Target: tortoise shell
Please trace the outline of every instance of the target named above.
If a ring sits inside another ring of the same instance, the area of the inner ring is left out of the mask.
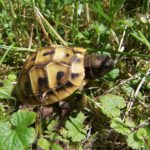
[[[39,49],[38,51],[29,56],[19,76],[18,84],[18,88],[19,98],[23,103],[31,104],[35,104],[35,105],[39,104],[46,105],[55,103],[66,98],[76,91],[82,84],[85,76],[84,61],[84,55],[86,51],[86,49],[73,47],[66,47],[53,45],[52,47]]]

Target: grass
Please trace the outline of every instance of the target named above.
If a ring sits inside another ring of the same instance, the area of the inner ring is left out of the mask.
[[[28,142],[30,149],[42,148],[46,150],[50,147],[54,149],[83,149],[87,148],[92,149],[142,149],[140,148],[149,149],[150,145],[149,111],[150,107],[150,41],[150,3],[146,0],[117,0],[119,1],[111,0],[94,0],[66,0],[62,1],[56,0],[16,0],[12,1],[4,0],[0,0],[0,89],[0,123],[11,119],[10,115],[18,112],[18,97],[15,101],[10,96],[12,89],[11,85],[15,86],[17,82],[16,78],[25,61],[27,56],[39,48],[49,46],[52,44],[57,44],[83,47],[87,49],[88,53],[106,53],[114,59],[115,65],[113,70],[102,78],[90,81],[89,88],[85,90],[88,103],[82,110],[83,114],[79,114],[73,110],[71,115],[64,122],[58,119],[58,114],[53,114],[50,118],[41,120],[40,131],[41,137],[35,136],[36,142]],[[83,132],[79,133],[71,123],[72,115],[77,117],[74,118],[80,124],[74,124]],[[59,122],[63,122],[63,128],[56,133],[55,126]],[[120,99],[120,104],[115,104],[114,95],[116,99]],[[102,99],[108,100],[110,104],[106,105]],[[73,131],[69,137],[65,134],[69,131]],[[75,137],[78,133],[80,141],[76,141]],[[112,104],[109,100],[112,95]],[[37,121],[36,124],[36,128],[39,128]],[[48,146],[45,148],[43,143]],[[54,137],[50,136],[55,133]],[[33,124],[34,118],[31,122]],[[79,91],[75,96],[80,93]],[[1,138],[1,129],[0,136]]]

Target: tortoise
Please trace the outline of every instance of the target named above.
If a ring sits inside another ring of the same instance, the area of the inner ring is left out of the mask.
[[[95,78],[99,77],[112,69],[113,63],[112,59],[105,55],[91,54],[90,55],[86,54],[86,49],[78,47],[67,47],[59,45],[53,45],[50,47],[42,48],[37,51],[33,53],[29,56],[20,73],[18,80],[18,92],[19,98],[23,103],[31,105],[47,105],[55,103],[65,99],[71,95],[77,90],[84,85],[84,80],[90,78]]]

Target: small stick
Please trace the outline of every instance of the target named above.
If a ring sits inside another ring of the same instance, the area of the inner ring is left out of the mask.
[[[4,45],[0,45],[1,50],[2,49],[6,49],[6,50],[10,48],[11,47],[11,51],[10,49],[11,52],[12,50],[15,51],[24,51],[35,52],[37,50],[35,49],[31,49],[22,47],[18,47],[12,46],[14,47],[10,46]]]
[[[60,41],[64,46],[69,46],[67,44],[55,30],[44,17],[38,9],[37,7],[34,7],[34,10],[37,16],[40,17],[40,22],[41,20],[42,19],[50,29]],[[42,23],[42,25],[43,25],[43,24]]]
[[[23,12],[23,21],[25,21],[25,19],[26,9],[24,7]]]
[[[109,93],[120,87],[121,85],[125,84],[130,81],[134,79],[138,79],[139,77],[137,74],[125,80],[122,80],[120,83],[109,90],[108,89],[108,93]]]
[[[43,22],[42,24],[41,16],[40,16],[38,11],[35,9],[35,17],[38,22],[40,25],[45,36],[45,37],[47,40],[50,46],[52,45],[52,42],[48,35],[48,34],[45,28],[44,27]]]
[[[135,89],[135,93],[133,90],[132,97],[132,98],[128,105],[127,109],[127,113],[126,111],[124,118],[123,119],[124,121],[125,118],[129,113],[131,109],[138,94],[140,90],[146,79],[145,75],[141,80],[141,81],[138,86],[136,90]],[[148,76],[150,73],[150,68],[149,68],[146,74]]]
[[[146,79],[146,77],[144,76],[138,86],[134,94],[135,99],[136,98],[140,90]],[[150,68],[149,68],[146,74],[147,76],[150,75]]]
[[[118,49],[119,52],[123,52],[124,51],[124,47],[123,45],[122,47],[123,43],[125,37],[127,26],[126,24],[121,40],[120,39],[120,43]],[[120,56],[120,54],[117,54],[116,57],[116,58],[114,61],[115,66],[118,61]]]
[[[89,24],[90,20],[89,10],[89,6],[88,3],[85,3],[85,7],[86,17],[87,24]]]
[[[31,49],[32,44],[33,34],[34,24],[32,24],[31,28],[31,32],[30,37],[29,44],[28,48]]]
[[[142,128],[146,126],[150,125],[150,118],[149,118],[143,122],[136,127],[136,129]]]

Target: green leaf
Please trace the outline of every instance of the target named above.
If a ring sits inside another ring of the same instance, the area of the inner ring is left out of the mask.
[[[128,96],[130,97],[133,91],[133,89],[129,84],[125,84],[121,87],[122,89],[127,95]]]
[[[67,139],[68,137],[68,133],[66,129],[65,128],[61,128],[60,132],[64,139]]]
[[[66,137],[67,133],[66,129],[62,128],[60,130],[56,131],[56,126],[58,125],[58,121],[56,120],[52,120],[49,124],[47,128],[49,132],[50,137],[49,135],[50,141],[54,142],[57,141],[61,141],[65,143],[69,143],[69,141],[67,139],[67,135]]]
[[[137,137],[140,141],[141,139],[140,146],[141,147],[143,147],[145,149],[150,149],[150,126],[146,126],[146,127],[138,129],[137,133],[136,134]]]
[[[11,73],[11,74],[8,75],[8,79],[12,81],[15,81],[17,77],[16,76],[16,75]]]
[[[144,24],[148,23],[147,18],[145,16],[141,16],[140,19],[140,21]]]
[[[5,109],[5,105],[0,104],[0,122],[3,120],[7,120],[8,116],[8,114],[6,110]]]
[[[102,96],[100,97],[101,109],[104,114],[111,118],[113,117],[117,117],[120,116],[120,109],[125,107],[126,105],[125,101],[124,101],[123,97],[115,95],[109,94],[108,95]]]
[[[17,112],[12,115],[11,122],[13,125],[17,127],[22,126],[28,126],[32,124],[35,120],[36,114],[33,112],[31,112],[27,110],[21,110]]]
[[[139,128],[137,132],[129,134],[127,140],[127,142],[128,146],[134,149],[141,149],[148,150],[150,147],[150,127],[148,126],[147,126],[143,128]]]
[[[121,87],[124,92],[130,97],[134,89],[128,84],[123,84],[125,85],[121,85],[123,86]],[[138,93],[137,97],[142,100],[146,99],[143,97],[141,92],[138,92]]]
[[[123,3],[126,1],[124,0],[118,0],[116,1],[110,1],[110,7],[109,5],[110,8],[109,9],[111,17],[113,18],[118,11],[120,11],[120,8],[121,10]]]
[[[44,138],[43,137],[39,139],[37,144],[41,149],[45,150],[49,150],[50,146],[50,142]]]
[[[117,132],[123,134],[121,135],[126,135],[130,134],[131,131],[130,130],[124,122],[119,118],[114,118],[113,120],[112,118],[111,126],[110,124],[111,128],[112,128]]]
[[[102,4],[99,2],[95,2],[92,8],[94,12],[95,11],[98,15],[100,18],[101,16],[108,21],[111,21],[111,19],[104,11]]]
[[[108,73],[108,74],[103,77],[105,77],[113,79],[116,79],[119,75],[119,70],[120,69],[116,68],[114,69]]]
[[[3,6],[5,9],[5,5],[3,0],[0,0],[0,2]]]
[[[22,149],[26,150],[34,141],[36,137],[35,130],[32,128],[21,127],[19,128],[14,129],[9,122],[1,122],[0,125],[0,149],[3,150],[24,150]]]
[[[128,18],[130,19],[122,20],[121,22],[129,27],[133,27],[134,25],[134,19],[132,18]]]
[[[127,140],[126,140],[129,147],[133,148],[134,149],[139,149],[140,141],[136,138],[135,133],[131,133],[130,135],[129,133]]]
[[[83,140],[84,138],[85,140],[86,134],[86,130],[84,128],[83,123],[85,119],[85,117],[83,113],[81,111],[75,118],[71,117],[70,117],[68,121],[67,120],[65,126],[68,131],[68,137],[72,139],[73,142],[79,142]]]
[[[4,80],[3,83],[3,85],[4,86],[0,87],[0,98],[3,99],[14,99],[15,101],[15,98],[11,96],[12,90],[13,90],[13,86],[12,81],[7,79],[8,80]]]
[[[130,117],[126,117],[124,122],[125,122],[126,125],[131,128],[135,128],[136,126],[134,122]]]
[[[106,26],[105,26],[101,23],[100,25],[100,23],[96,21],[97,22],[93,23],[91,27],[93,28],[97,35],[100,35],[106,33],[107,29]]]
[[[58,125],[58,121],[54,120],[52,120],[47,127],[48,130],[50,131],[54,131],[56,126]]]
[[[150,51],[150,42],[149,41],[141,31],[135,32],[134,30],[134,32],[130,34],[133,36],[138,40],[147,46]]]
[[[62,137],[60,136],[58,132],[52,132],[50,135],[50,140],[54,142],[54,141],[59,140],[61,141]]]
[[[150,126],[149,126],[142,128],[138,129],[137,134],[136,134],[139,139],[144,140],[142,141],[149,140],[150,142]]]
[[[51,149],[52,150],[63,150],[63,148],[61,147],[62,146],[55,143],[52,143],[50,147]]]
[[[50,132],[50,137],[49,137],[51,142],[61,141],[68,144],[69,142],[67,138],[67,136],[65,139],[63,135],[59,135],[61,134],[58,132],[52,132],[51,134]]]

